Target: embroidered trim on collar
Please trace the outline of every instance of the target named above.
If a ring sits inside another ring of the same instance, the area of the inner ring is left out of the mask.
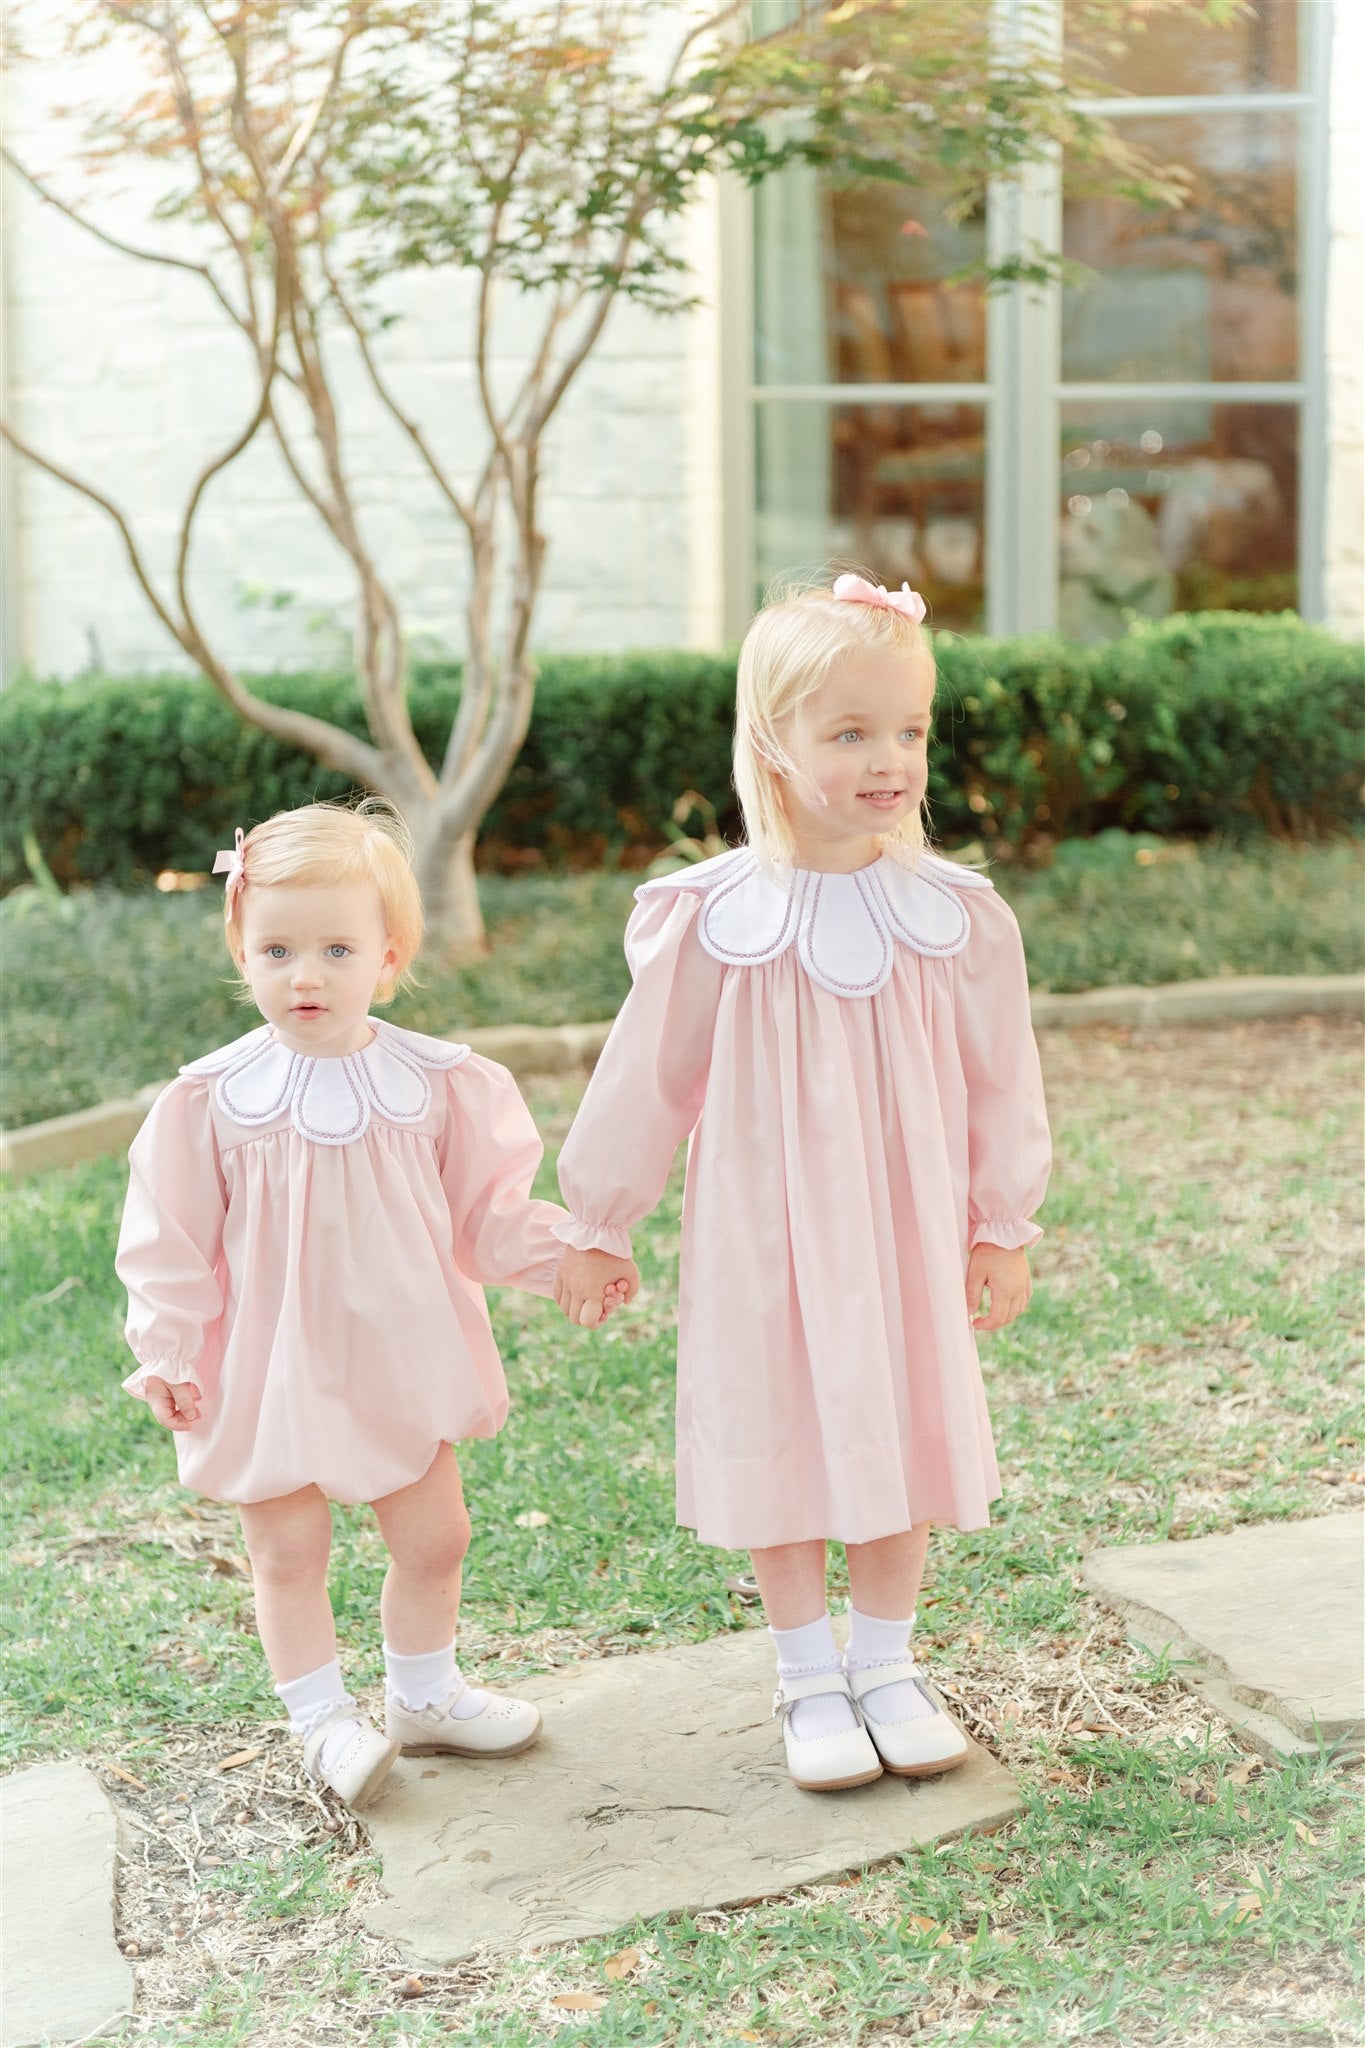
[[[340,1146],[361,1136],[373,1116],[396,1126],[419,1124],[431,1110],[432,1090],[425,1069],[450,1069],[470,1057],[471,1048],[397,1028],[380,1019],[369,1019],[376,1037],[357,1054],[320,1058],[292,1052],[275,1038],[268,1024],[180,1069],[185,1074],[218,1075],[215,1093],[220,1108],[236,1123],[252,1128],[275,1122],[288,1110],[294,1130],[314,1143]]]
[[[636,896],[668,889],[703,893],[706,899],[696,922],[701,944],[714,958],[733,966],[761,966],[794,945],[809,978],[835,996],[860,997],[878,993],[890,979],[896,943],[925,955],[951,956],[965,948],[970,930],[969,914],[959,892],[994,887],[987,877],[926,852],[913,873],[885,854],[871,866],[847,875],[788,869],[775,878],[746,847],[645,884]]]

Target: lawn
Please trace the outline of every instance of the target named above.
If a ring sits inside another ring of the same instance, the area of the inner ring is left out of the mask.
[[[1246,850],[1199,848],[1108,832],[1095,840],[1064,842],[1047,869],[992,871],[1023,922],[1035,987],[1062,991],[1127,981],[1146,984],[1239,973],[1339,973],[1365,965],[1360,916],[1361,849],[1351,841],[1293,850],[1267,842]],[[100,888],[53,901],[33,887],[16,891],[0,905],[5,1053],[0,1085],[0,1122],[11,1127],[93,1104],[170,1075],[183,1060],[240,1034],[257,1020],[237,997],[221,936],[221,898],[216,884],[210,892],[124,895]],[[588,1022],[614,1015],[628,983],[620,942],[637,876],[603,872],[514,879],[487,877],[481,885],[494,951],[478,966],[442,973],[429,960],[420,967],[424,986],[393,1008],[396,1022],[444,1035],[486,1024]]]
[[[360,1923],[380,1879],[362,1829],[301,1788],[251,1630],[249,1585],[233,1514],[180,1493],[168,1442],[119,1390],[121,1303],[109,1267],[124,1174],[114,1160],[59,1172],[13,1191],[7,1209],[8,1510],[13,1566],[6,1612],[7,1760],[80,1754],[99,1768],[128,1822],[119,1925],[140,1980],[138,2017],[106,2041],[315,2048],[458,2041],[508,2048],[559,2037],[592,2044],[969,2042],[980,2048],[1062,2042],[1346,2048],[1358,2042],[1365,1817],[1354,1773],[1329,1756],[1262,1767],[1080,1587],[1078,1562],[1092,1547],[1328,1512],[1361,1503],[1365,1432],[1359,1397],[1357,1026],[1307,1020],[1213,1031],[1045,1033],[1043,1049],[1060,1156],[1030,1315],[989,1342],[986,1373],[1007,1491],[990,1532],[936,1538],[921,1619],[926,1660],[974,1734],[1018,1775],[1026,1809],[1013,1825],[746,1910],[624,1927],[610,1939],[408,1980],[399,1956]],[[505,1678],[590,1656],[628,1654],[754,1624],[723,1587],[734,1561],[674,1529],[669,1466],[679,1186],[639,1234],[645,1292],[601,1339],[568,1329],[549,1306],[504,1293],[495,1308],[515,1405],[504,1435],[463,1455],[475,1527],[462,1642],[471,1669]],[[375,1698],[381,1553],[363,1511],[339,1511],[334,1590],[351,1675]],[[552,1145],[566,1129],[578,1086],[566,1080],[532,1093]]]

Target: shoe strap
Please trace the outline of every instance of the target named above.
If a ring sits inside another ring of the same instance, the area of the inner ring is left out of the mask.
[[[422,1708],[411,1708],[398,1701],[399,1710],[419,1717],[433,1713],[442,1719],[450,1715],[451,1710],[470,1688],[462,1675],[458,1677],[453,1690],[442,1699],[430,1701]]]
[[[310,1730],[304,1741],[304,1766],[308,1775],[314,1778],[316,1764],[326,1738],[334,1729],[348,1721],[358,1721],[363,1727],[365,1718],[353,1700],[342,1704],[332,1710]]]
[[[857,1711],[848,1676],[838,1667],[830,1671],[780,1678],[774,1697],[772,1712],[785,1718],[799,1701],[809,1698],[823,1696],[844,1696]]]
[[[905,1682],[913,1683],[928,1697],[921,1672],[914,1659],[908,1657],[889,1664],[847,1670],[847,1676],[851,1693],[855,1700],[862,1700],[868,1692],[890,1684]]]

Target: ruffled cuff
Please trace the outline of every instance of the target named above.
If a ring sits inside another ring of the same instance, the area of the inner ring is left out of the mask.
[[[582,1251],[598,1250],[628,1261],[632,1256],[630,1234],[623,1226],[601,1223],[591,1223],[569,1215],[552,1226],[554,1236],[569,1248]]]
[[[187,1367],[176,1361],[169,1360],[141,1365],[121,1383],[123,1390],[136,1398],[146,1399],[145,1387],[147,1379],[152,1376],[159,1377],[169,1385],[183,1384],[195,1379],[194,1367]]]
[[[1005,1221],[992,1219],[979,1221],[973,1229],[970,1239],[970,1249],[985,1243],[1008,1249],[1030,1248],[1040,1240],[1044,1233],[1041,1227],[1028,1219]]]

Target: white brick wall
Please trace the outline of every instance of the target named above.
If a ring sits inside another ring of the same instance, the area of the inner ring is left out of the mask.
[[[24,436],[119,501],[160,577],[171,572],[178,508],[201,464],[239,430],[250,410],[246,349],[199,280],[108,251],[10,177],[6,179],[6,410]],[[541,504],[549,542],[536,639],[540,646],[598,650],[716,638],[704,568],[700,598],[693,592],[695,507],[714,512],[714,490],[693,461],[692,406],[708,401],[697,319],[658,317],[621,302],[547,436]],[[352,621],[349,568],[263,434],[211,489],[198,524],[192,589],[209,634],[231,661],[249,670],[344,657]],[[63,675],[94,661],[118,671],[174,665],[178,653],[133,582],[119,538],[101,511],[18,460],[8,467],[8,664]],[[468,572],[462,538],[405,435],[382,413],[357,362],[342,377],[348,461],[373,551],[422,650],[459,648]],[[469,475],[477,448],[467,284],[407,278],[392,295],[406,317],[381,345],[395,391],[458,474]],[[53,73],[38,65],[10,74],[5,90],[10,147],[73,198],[82,188],[65,155],[70,139],[44,116]],[[89,209],[123,239],[195,253],[183,233],[147,225],[149,178],[136,174]],[[291,594],[284,609],[242,602],[251,590]],[[504,351],[522,343],[523,322],[506,322]],[[714,279],[698,274],[694,288],[714,299]],[[711,239],[688,232],[704,259]]]

